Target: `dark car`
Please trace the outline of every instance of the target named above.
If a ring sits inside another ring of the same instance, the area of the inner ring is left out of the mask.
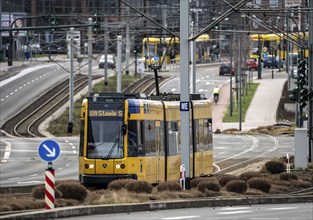
[[[116,63],[114,55],[110,54],[108,54],[107,57],[107,62],[108,68],[114,69],[115,67],[116,69]],[[105,60],[105,55],[102,55],[99,62],[99,68],[104,68]]]
[[[222,63],[219,70],[219,75],[223,75],[232,73],[233,76],[235,72],[235,71],[231,64],[229,63]]]
[[[279,59],[276,59],[276,57],[269,56],[268,58],[263,61],[263,68],[273,68],[271,67],[275,68],[278,68],[279,66]],[[280,62],[280,66],[282,69],[283,65],[283,61]]]
[[[258,70],[258,64],[256,60],[251,58],[249,58],[248,60],[247,58],[245,65],[245,69],[250,70]]]

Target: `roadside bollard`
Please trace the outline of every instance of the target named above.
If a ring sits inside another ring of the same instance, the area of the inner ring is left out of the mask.
[[[290,155],[288,152],[286,156],[287,160],[287,173],[290,173]]]
[[[45,172],[45,209],[54,209],[55,191],[55,173],[53,168],[48,168]]]
[[[181,185],[183,190],[185,190],[185,165],[181,165],[180,168],[180,185]]]

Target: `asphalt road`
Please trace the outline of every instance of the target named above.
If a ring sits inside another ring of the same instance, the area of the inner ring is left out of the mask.
[[[297,220],[311,220],[313,217],[313,203],[292,203],[290,204],[275,204],[261,205],[243,206],[221,207],[190,208],[176,210],[162,210],[143,212],[119,213],[115,214],[93,215],[84,216],[80,217],[78,216],[71,218],[61,218],[64,219],[90,219],[95,220],[95,219],[118,220],[130,219],[137,220],[145,219],[156,220],[181,220],[185,219],[190,220],[201,220],[206,219],[211,220],[215,219],[222,220],[242,220],[246,219],[261,220],[269,219],[282,220],[292,219]]]
[[[39,65],[35,67],[31,67],[26,69],[22,71],[18,74],[12,77],[0,82],[1,95],[0,93],[0,126],[7,120],[19,111],[25,106],[29,105],[33,101],[39,96],[46,91],[52,86],[65,79],[68,75],[65,71],[55,64],[47,64],[43,65]]]
[[[0,183],[0,187],[26,185],[31,185],[44,182],[44,172],[47,167],[47,162],[43,162],[38,155],[38,146],[46,138],[36,138],[28,139],[1,137],[0,144],[0,170],[1,174]],[[251,136],[225,135],[214,135],[214,162],[218,162],[231,159],[248,160],[254,157],[278,157],[283,156],[293,151],[293,144],[294,138],[290,137],[281,137],[275,138],[267,136],[259,136],[255,137]],[[20,76],[10,81],[1,81],[1,94],[11,94],[11,91],[18,91],[10,95],[4,95],[3,101],[1,101],[1,112],[3,119],[11,115],[54,83],[67,76],[63,70],[59,69],[54,65],[49,66],[39,69],[34,69],[26,74]],[[56,171],[56,179],[78,179],[78,137],[54,138],[61,145],[61,156],[52,164]],[[197,68],[196,91],[205,95],[211,97],[213,88],[217,85],[220,85],[229,82],[229,76],[218,76],[218,66]],[[164,85],[160,88],[161,92],[166,92],[179,93],[180,89],[179,78],[179,73],[173,73],[176,77],[172,80]],[[25,84],[26,88],[20,91],[18,89]]]
[[[34,184],[44,183],[44,172],[47,167],[47,162],[42,161],[38,154],[38,148],[41,142],[47,138],[35,138],[27,139],[2,137],[0,143],[2,160],[0,166],[1,175],[0,182],[0,187],[33,185]],[[217,164],[229,160],[236,160],[242,163],[248,162],[255,158],[270,158],[284,156],[288,153],[293,152],[293,146],[294,138],[290,137],[280,136],[276,137],[260,135],[256,136],[246,135],[214,135],[214,148],[214,162]],[[78,179],[78,157],[79,137],[64,137],[55,139],[61,147],[61,152],[60,156],[53,164],[55,171],[57,180],[66,179]],[[5,150],[5,146],[11,146],[11,150]],[[3,158],[4,155],[8,155],[8,158]],[[9,155],[4,152],[10,152]]]

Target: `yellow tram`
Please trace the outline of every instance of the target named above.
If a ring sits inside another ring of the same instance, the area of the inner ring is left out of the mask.
[[[179,95],[168,97],[146,97],[140,94],[132,94],[108,93],[106,94],[93,94],[83,100],[81,111],[81,126],[79,160],[79,178],[82,184],[89,186],[92,185],[106,185],[111,181],[118,179],[128,178],[147,181],[151,183],[157,183],[168,180],[179,180],[179,169],[181,162],[181,145]],[[212,174],[213,170],[212,118],[211,105],[210,101],[205,99],[201,99],[200,95],[193,95],[191,100],[190,121],[190,172],[191,178]]]

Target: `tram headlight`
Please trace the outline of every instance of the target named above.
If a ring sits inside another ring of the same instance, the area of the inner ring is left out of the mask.
[[[90,169],[88,168],[93,169],[94,168],[94,164],[85,164],[85,169]]]
[[[102,165],[104,169],[105,168],[107,167],[107,164],[104,164]]]
[[[125,167],[125,164],[121,164],[120,167],[122,169],[126,168]]]

